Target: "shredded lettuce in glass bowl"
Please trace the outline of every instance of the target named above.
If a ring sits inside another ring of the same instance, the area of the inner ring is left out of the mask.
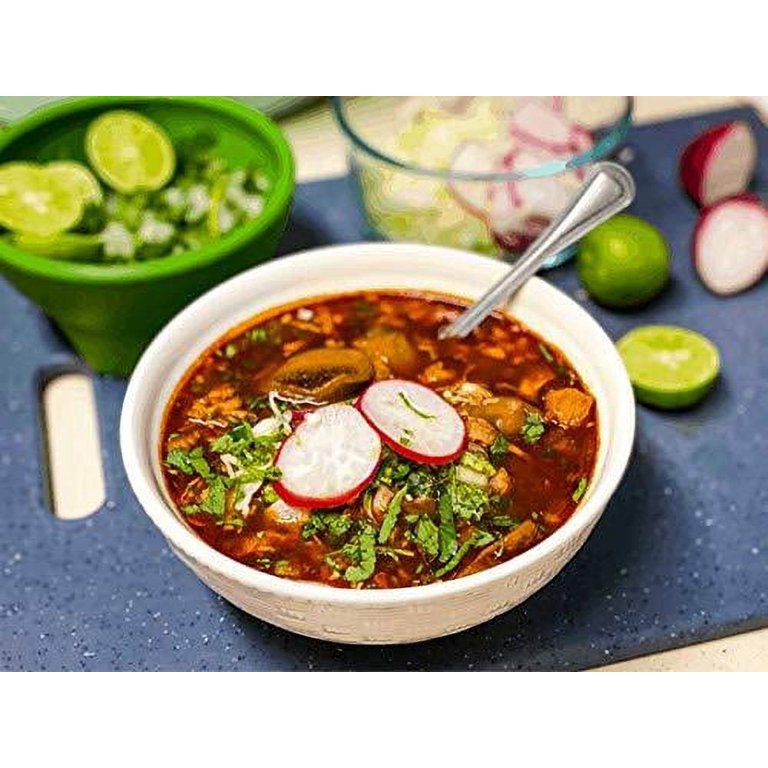
[[[350,166],[363,212],[374,237],[449,246],[501,257],[519,257],[555,215],[565,207],[591,164],[616,152],[631,125],[632,97],[433,97],[333,98],[332,104],[340,129],[347,139]],[[561,264],[573,254],[570,249],[551,259],[547,266]]]

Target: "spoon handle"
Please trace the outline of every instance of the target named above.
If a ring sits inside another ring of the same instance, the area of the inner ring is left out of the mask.
[[[578,193],[560,216],[555,218],[512,267],[489,291],[451,323],[440,328],[437,335],[441,339],[467,336],[497,307],[504,302],[538,271],[544,261],[579,240],[588,232],[629,205],[635,196],[635,184],[629,172],[620,165],[608,161],[595,164]]]

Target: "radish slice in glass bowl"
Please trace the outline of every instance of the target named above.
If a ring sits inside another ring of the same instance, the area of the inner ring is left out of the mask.
[[[274,487],[279,496],[290,505],[298,507],[324,508],[338,506],[351,500],[365,487],[376,472],[381,455],[381,439],[354,407],[346,404],[333,404],[307,413],[291,435],[280,448],[275,464],[282,474]]]
[[[375,383],[364,392],[359,401],[360,411],[380,434],[383,440],[391,449],[409,459],[419,462],[438,465],[451,462],[461,454],[466,442],[466,431],[464,423],[457,411],[436,392],[418,383],[405,380],[392,379]]]

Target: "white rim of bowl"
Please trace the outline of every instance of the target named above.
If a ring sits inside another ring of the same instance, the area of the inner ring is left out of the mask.
[[[388,605],[423,602],[477,589],[505,579],[548,557],[557,549],[597,520],[623,477],[634,444],[635,424],[635,402],[630,382],[614,344],[596,320],[561,290],[538,278],[532,278],[540,287],[577,310],[594,335],[606,343],[612,351],[611,367],[616,369],[618,402],[615,422],[629,423],[629,429],[611,434],[612,450],[607,456],[595,486],[585,500],[562,526],[532,548],[498,565],[458,579],[424,585],[377,590],[358,590],[284,578],[265,573],[230,558],[210,546],[179,519],[177,511],[168,503],[159,501],[145,481],[140,468],[142,457],[148,455],[150,464],[156,448],[156,435],[150,435],[146,446],[136,445],[130,425],[136,415],[136,405],[144,379],[155,364],[155,358],[163,347],[189,322],[193,320],[201,305],[214,302],[234,284],[252,273],[293,267],[300,274],[302,261],[315,261],[330,252],[354,252],[356,259],[389,250],[393,252],[421,250],[456,258],[485,260],[489,257],[457,249],[413,243],[363,243],[326,246],[303,251],[271,261],[240,273],[203,294],[174,317],[157,335],[142,355],[130,379],[123,404],[120,421],[120,449],[129,483],[142,508],[171,544],[188,557],[219,575],[237,581],[241,586],[278,597],[354,606]],[[243,319],[234,319],[230,327],[234,327]],[[306,293],[308,299],[314,295],[311,290]]]

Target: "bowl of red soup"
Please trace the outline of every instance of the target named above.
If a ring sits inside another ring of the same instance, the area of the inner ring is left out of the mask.
[[[375,243],[317,249],[269,263],[235,277],[198,299],[167,325],[144,354],[130,382],[121,419],[121,449],[128,477],[139,502],[182,560],[212,589],[251,615],[299,634],[347,643],[405,643],[450,634],[478,624],[516,606],[551,580],[577,552],[599,519],[623,475],[633,444],[635,417],[631,385],[610,339],[585,311],[560,291],[536,277],[466,339],[439,340],[437,331],[486,290],[507,267],[477,254],[429,246]]]

